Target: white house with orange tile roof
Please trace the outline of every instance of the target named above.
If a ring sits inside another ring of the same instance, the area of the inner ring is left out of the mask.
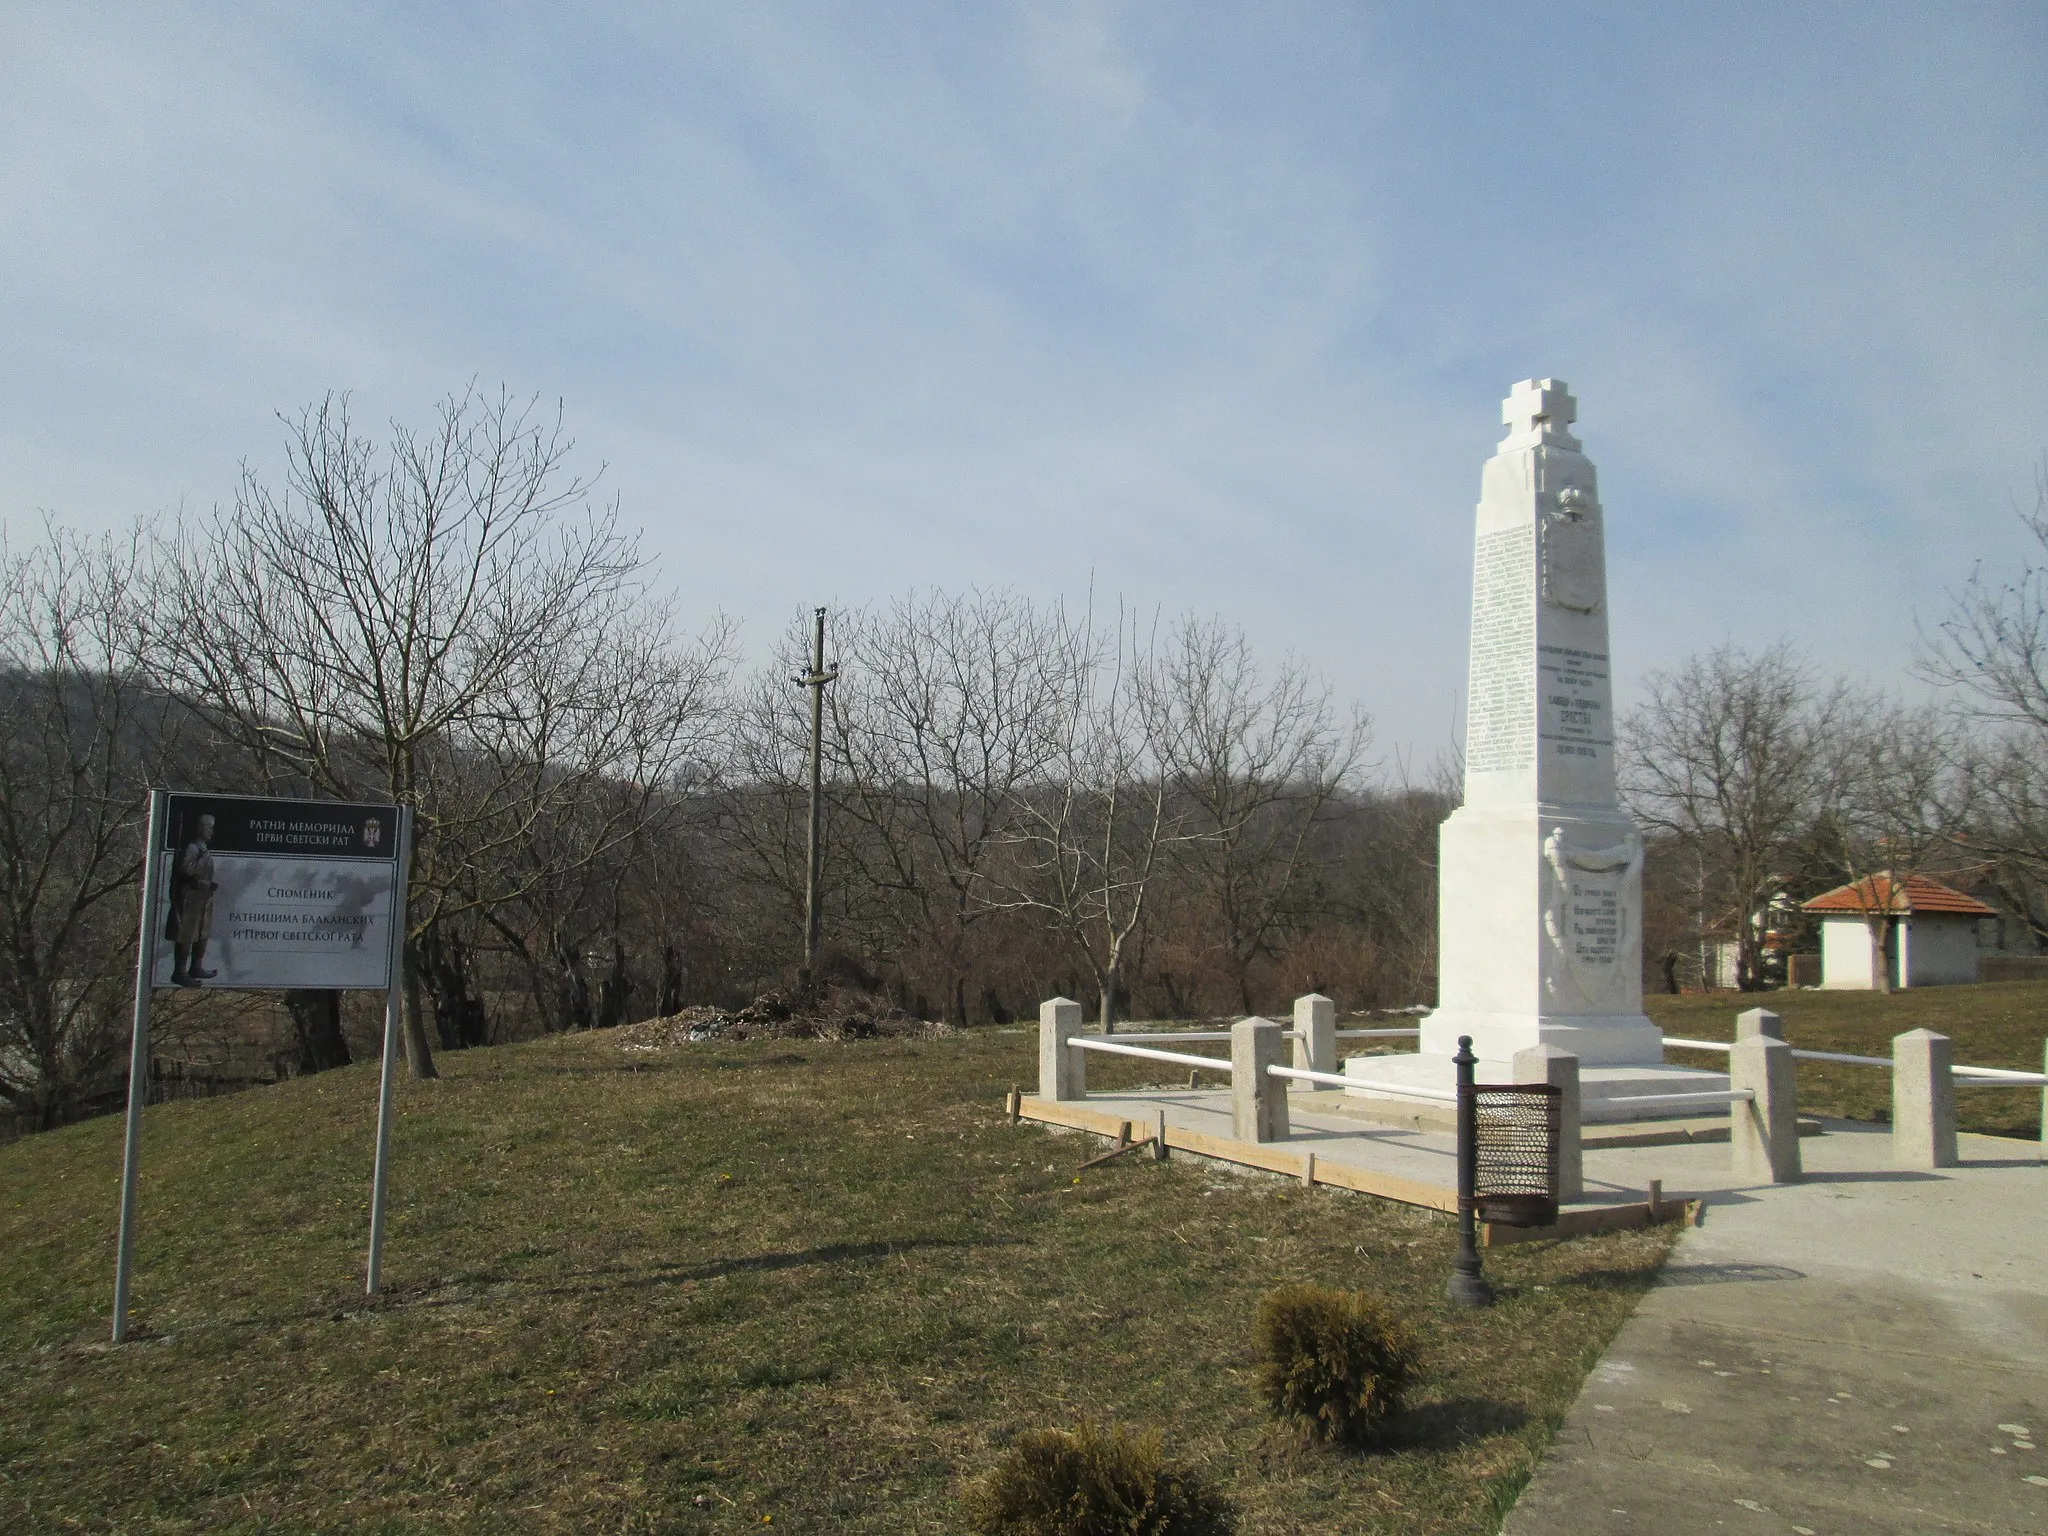
[[[1887,870],[1806,901],[1802,909],[1821,918],[1823,989],[1875,990],[1882,965],[1893,987],[1918,987],[1977,982],[1979,921],[1999,916],[1995,909],[1964,893],[1923,875],[1895,879]],[[1882,913],[1882,940],[1874,943],[1870,917]]]

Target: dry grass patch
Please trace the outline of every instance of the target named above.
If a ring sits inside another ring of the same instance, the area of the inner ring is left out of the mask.
[[[134,1346],[106,1347],[121,1125],[111,1117],[0,1148],[0,1529],[13,1531],[654,1532],[960,1532],[963,1490],[1025,1432],[1092,1419],[1159,1431],[1164,1455],[1228,1497],[1249,1533],[1491,1531],[1602,1348],[1660,1263],[1669,1232],[1516,1247],[1488,1257],[1503,1303],[1475,1315],[1441,1301],[1453,1226],[1435,1214],[1235,1172],[1188,1157],[1074,1169],[1100,1143],[1003,1120],[1001,1091],[1033,1074],[1035,1035],[1011,1030],[936,1041],[707,1043],[629,1054],[601,1034],[446,1056],[443,1081],[401,1088],[386,1298],[359,1294],[376,1085],[373,1068],[352,1068],[216,1101],[158,1106],[145,1117]],[[1251,1323],[1261,1293],[1293,1280],[1376,1291],[1416,1333],[1422,1371],[1381,1452],[1312,1449],[1274,1425],[1257,1390]]]

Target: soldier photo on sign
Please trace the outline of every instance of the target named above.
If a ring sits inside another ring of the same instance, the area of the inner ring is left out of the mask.
[[[173,943],[173,985],[196,988],[218,973],[203,968],[205,952],[211,933],[214,895],[218,887],[211,848],[216,822],[214,815],[204,814],[198,818],[197,834],[178,850],[171,874],[170,911],[165,937]]]

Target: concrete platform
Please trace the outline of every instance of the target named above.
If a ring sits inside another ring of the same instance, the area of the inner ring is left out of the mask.
[[[1289,1095],[1290,1137],[1285,1141],[1257,1144],[1235,1141],[1229,1091],[1157,1089],[1101,1094],[1062,1104],[1028,1097],[1021,1102],[1023,1117],[1140,1141],[1153,1133],[1163,1114],[1171,1148],[1448,1212],[1456,1210],[1456,1145],[1450,1130],[1382,1125],[1362,1115],[1350,1095],[1338,1090]],[[1526,1230],[1487,1228],[1488,1243],[1575,1234],[1677,1218],[1694,1191],[1687,1179],[1717,1190],[1728,1184],[1728,1143],[1704,1145],[1681,1135],[1656,1148],[1627,1147],[1628,1161],[1608,1163],[1620,1153],[1587,1143],[1585,1199],[1561,1206],[1558,1227]],[[1645,1152],[1693,1154],[1682,1176],[1680,1159],[1643,1161]],[[1662,1181],[1660,1205],[1654,1211],[1648,1198],[1652,1180]],[[1701,1151],[1717,1172],[1698,1164]]]
[[[1729,1187],[1725,1148],[1695,1145],[1588,1152],[1606,1182],[1623,1186],[1651,1174],[1708,1193],[1702,1226],[1684,1233],[1662,1277],[1605,1354],[1504,1528],[1505,1536],[1689,1536],[1693,1533],[2015,1533],[2048,1528],[2048,1177],[2039,1144],[1963,1135],[1961,1167],[1921,1173],[1892,1169],[1887,1129],[1830,1120],[1825,1136],[1803,1143],[1803,1182],[1755,1189]]]
[[[1312,1152],[1323,1170],[1345,1167],[1391,1176],[1442,1191],[1455,1202],[1456,1144],[1451,1130],[1382,1125],[1346,1091],[1290,1094],[1290,1138],[1261,1146],[1278,1171],[1291,1171],[1302,1155]],[[1666,1199],[1720,1196],[1734,1189],[1724,1115],[1717,1122],[1704,1118],[1631,1127],[1590,1127],[1583,1139],[1587,1198],[1565,1210],[1626,1205],[1642,1201],[1652,1180],[1661,1183]],[[1134,1138],[1149,1134],[1162,1110],[1168,1123],[1221,1143],[1233,1136],[1231,1097],[1228,1090],[1152,1090],[1093,1094],[1071,1106],[1097,1119],[1109,1134],[1119,1122],[1129,1122]],[[1829,1122],[1808,1120],[1801,1128],[1817,1135]]]

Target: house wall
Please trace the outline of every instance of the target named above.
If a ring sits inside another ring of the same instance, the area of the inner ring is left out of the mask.
[[[1977,919],[1961,915],[1923,914],[1910,917],[1903,940],[1902,977],[1904,984],[1913,987],[1973,983],[1978,980]]]
[[[1872,948],[1869,929],[1863,918],[1855,916],[1831,916],[1823,919],[1821,926],[1822,963],[1821,988],[1835,990],[1873,990]]]
[[[1919,914],[1900,923],[1897,985],[1916,987],[1974,983],[1979,979],[1977,919],[1954,914]],[[1869,926],[1860,916],[1829,916],[1821,924],[1823,988],[1841,990],[1873,990],[1874,968]]]
[[[2037,942],[2031,926],[2021,917],[2007,911],[1996,917],[1978,919],[1977,943],[1981,954],[2004,954],[2034,956],[2042,953],[2042,946]]]

